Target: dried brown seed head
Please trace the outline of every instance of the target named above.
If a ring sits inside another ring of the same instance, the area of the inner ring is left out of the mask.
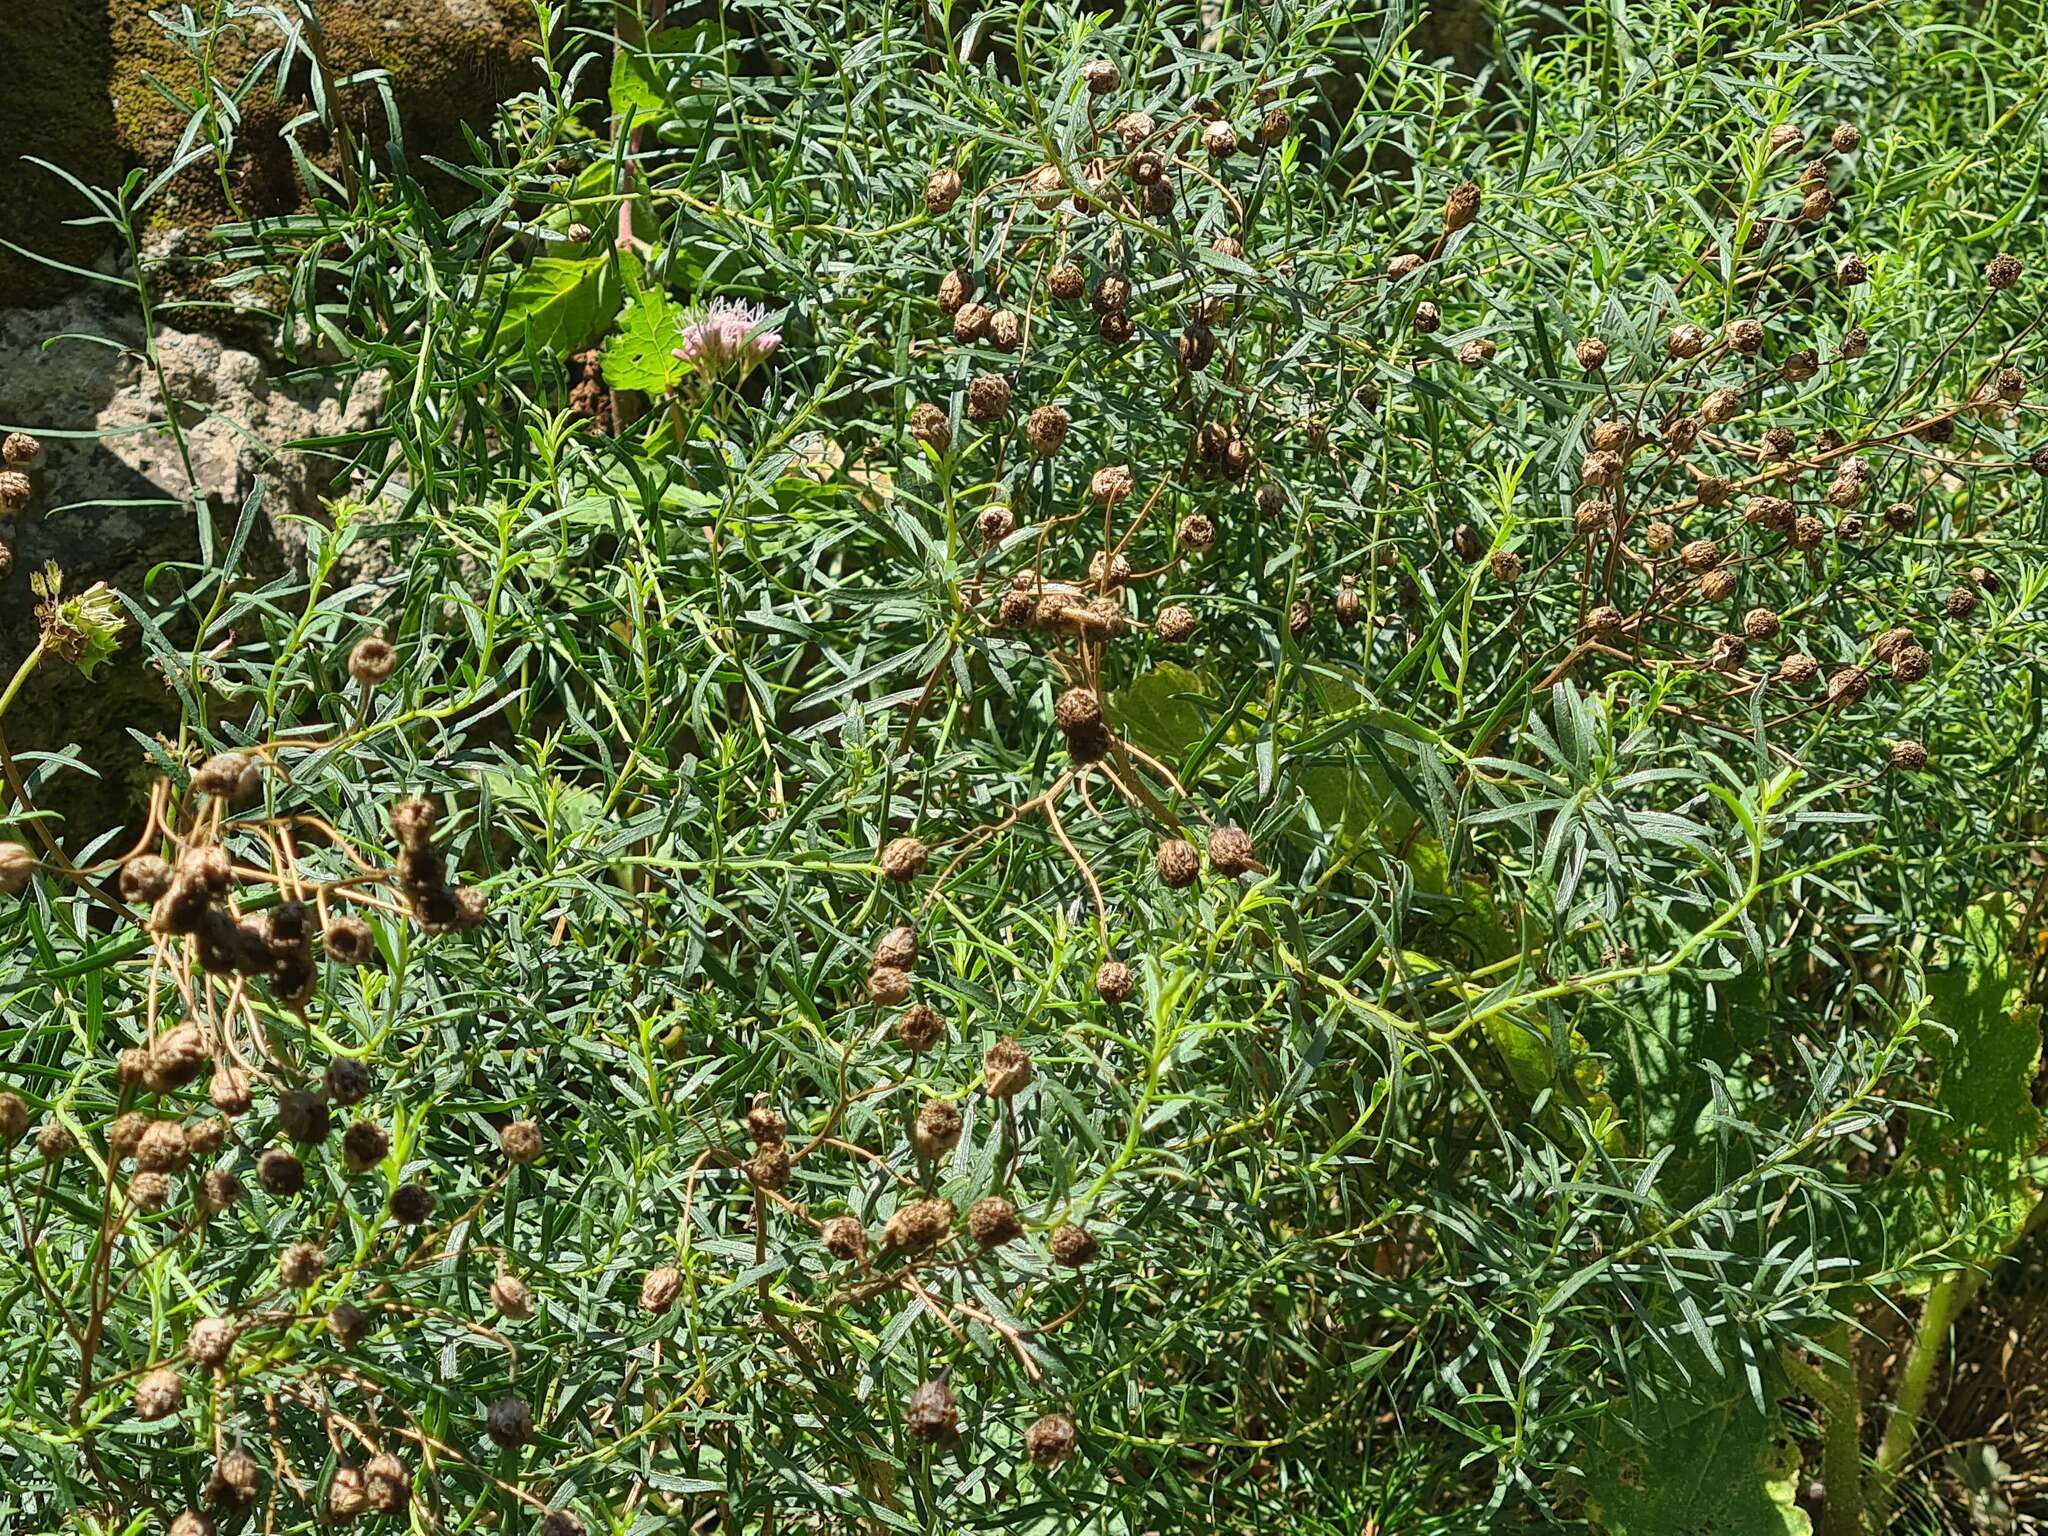
[[[1721,562],[1721,554],[1717,542],[1709,537],[1689,541],[1680,551],[1680,562],[1686,570],[1698,574],[1714,569]]]
[[[1398,281],[1411,275],[1420,270],[1424,264],[1423,256],[1413,253],[1399,253],[1390,260],[1387,267],[1387,277],[1393,281]]]
[[[662,1266],[649,1271],[644,1278],[640,1292],[639,1305],[643,1311],[656,1315],[665,1314],[673,1307],[680,1294],[682,1282],[680,1270],[674,1266]]]
[[[1131,294],[1130,281],[1119,272],[1103,272],[1097,279],[1090,293],[1091,305],[1099,315],[1122,313],[1127,309]]]
[[[1029,1053],[1008,1035],[999,1038],[986,1052],[983,1064],[983,1083],[985,1092],[992,1098],[1005,1099],[1016,1097],[1034,1078],[1034,1067]]]
[[[977,534],[983,543],[992,547],[1000,544],[1015,531],[1015,518],[1009,506],[998,503],[984,508],[978,515],[976,521]]]
[[[932,171],[927,177],[924,188],[924,200],[928,214],[935,217],[946,213],[958,201],[963,189],[962,178],[952,167],[940,167]]]
[[[1605,488],[1617,485],[1622,477],[1624,466],[1621,454],[1604,450],[1594,450],[1583,457],[1580,469],[1581,483]]]
[[[1237,153],[1240,146],[1239,137],[1234,126],[1225,119],[1215,119],[1206,124],[1201,135],[1202,146],[1211,159],[1221,160]]]
[[[914,407],[910,416],[910,427],[914,438],[942,456],[950,449],[952,440],[951,429],[946,413],[937,406],[923,401]]]
[[[156,854],[143,853],[124,860],[119,879],[119,889],[123,900],[133,904],[153,903],[169,890],[173,877],[171,866]]]
[[[218,1458],[208,1481],[207,1496],[210,1502],[225,1508],[244,1508],[256,1502],[261,1490],[262,1474],[260,1464],[247,1452],[237,1448],[227,1452]]]
[[[534,1436],[534,1426],[530,1408],[522,1397],[509,1395],[491,1403],[487,1409],[485,1426],[487,1435],[501,1449],[516,1449],[530,1443]]]
[[[284,1198],[299,1194],[305,1187],[306,1177],[302,1163],[292,1152],[283,1148],[274,1147],[265,1150],[257,1159],[257,1177],[265,1192],[274,1197]]]
[[[1840,669],[1829,678],[1826,692],[1829,705],[1838,709],[1845,708],[1859,702],[1869,693],[1870,675],[1867,668],[1857,665]]]
[[[2009,254],[2001,252],[1993,257],[1984,267],[1984,277],[1988,286],[1995,290],[2003,290],[2011,287],[2018,282],[2023,270],[2019,261]]]
[[[1414,331],[1419,334],[1432,334],[1441,328],[1442,322],[1441,312],[1438,305],[1431,301],[1424,300],[1416,305],[1411,324]]]
[[[372,1507],[381,1513],[388,1515],[400,1514],[406,1509],[411,1497],[411,1475],[397,1457],[388,1453],[378,1453],[365,1464],[365,1487]]]
[[[920,1198],[899,1205],[884,1224],[880,1242],[884,1252],[894,1254],[917,1254],[930,1248],[949,1235],[955,1216],[955,1209],[950,1201],[934,1198]]]
[[[1691,322],[1681,322],[1673,327],[1666,336],[1666,348],[1668,355],[1675,359],[1686,360],[1698,357],[1707,344],[1707,335],[1701,327]]]
[[[883,875],[892,882],[903,883],[916,879],[926,869],[929,853],[927,845],[914,836],[905,835],[893,839],[882,849],[879,862]]]
[[[782,1115],[767,1103],[758,1101],[747,1109],[740,1119],[749,1137],[759,1145],[783,1143],[787,1138],[787,1123]],[[914,936],[913,932],[913,955],[914,959]]]
[[[191,1326],[187,1334],[186,1354],[192,1363],[204,1369],[212,1369],[224,1365],[230,1356],[237,1334],[237,1327],[229,1317],[215,1316],[200,1319]]]
[[[1103,1002],[1115,1005],[1127,1001],[1134,992],[1135,978],[1131,968],[1123,962],[1112,959],[1102,962],[1095,973],[1093,985],[1097,995]]]
[[[208,1171],[201,1182],[197,1202],[207,1213],[218,1213],[231,1207],[239,1201],[242,1191],[241,1183],[232,1171],[224,1168],[216,1168]]]
[[[1209,518],[1200,513],[1189,515],[1182,520],[1176,531],[1177,540],[1184,548],[1197,553],[1205,551],[1213,546],[1216,536],[1215,526]]]
[[[1760,606],[1750,609],[1743,617],[1743,631],[1745,638],[1754,643],[1768,642],[1778,635],[1781,625],[1779,615],[1772,609]]]
[[[1099,505],[1110,507],[1130,495],[1134,488],[1134,476],[1127,465],[1109,465],[1096,470],[1089,481],[1089,496]]]
[[[1084,1227],[1068,1224],[1056,1228],[1049,1241],[1051,1255],[1056,1263],[1066,1267],[1079,1268],[1093,1261],[1099,1254],[1099,1246],[1096,1239]]]
[[[358,641],[349,654],[347,662],[348,673],[355,681],[366,688],[378,685],[388,680],[395,672],[398,660],[397,652],[389,642],[381,637],[371,636]]]
[[[288,1245],[279,1256],[278,1266],[280,1278],[286,1286],[296,1289],[306,1289],[315,1284],[326,1267],[327,1256],[320,1246],[310,1242],[302,1242]]]
[[[1446,232],[1454,232],[1467,226],[1475,220],[1480,210],[1482,199],[1481,190],[1475,182],[1467,181],[1455,187],[1446,200],[1443,216],[1443,225]]]
[[[36,1145],[38,1155],[50,1163],[58,1162],[76,1150],[76,1141],[71,1132],[58,1121],[47,1121],[37,1132]],[[4,1120],[6,1112],[4,1102],[0,1102],[0,1120]],[[0,1123],[0,1140],[4,1140],[6,1133],[5,1125]]]
[[[1837,264],[1834,273],[1834,280],[1838,286],[1847,287],[1857,286],[1867,281],[1869,274],[1868,265],[1862,257],[1852,254],[1843,257]]]
[[[1041,457],[1050,457],[1057,453],[1064,441],[1069,428],[1068,414],[1056,403],[1036,407],[1026,418],[1026,436],[1034,453]]]
[[[1610,353],[1607,343],[1599,337],[1585,337],[1578,342],[1575,351],[1579,366],[1590,373],[1604,368],[1609,359]]]
[[[145,1080],[155,1092],[165,1092],[184,1087],[197,1079],[212,1061],[199,1028],[194,1023],[180,1025],[161,1036],[149,1050],[145,1070]]]
[[[1966,620],[1974,614],[1979,604],[1978,592],[1973,588],[1968,586],[1958,586],[1950,591],[1944,602],[1944,612],[1951,620]]]
[[[1055,265],[1048,274],[1047,285],[1052,298],[1065,302],[1070,302],[1081,297],[1085,289],[1085,275],[1077,264],[1070,262],[1062,262]]]
[[[942,275],[936,290],[935,301],[942,314],[953,316],[973,295],[978,284],[974,275],[966,268],[954,268]]]
[[[337,964],[349,966],[367,965],[374,960],[377,952],[373,930],[365,920],[352,914],[342,914],[329,919],[322,933],[322,945],[327,956]]]
[[[792,1171],[793,1155],[786,1142],[770,1142],[759,1146],[745,1164],[745,1171],[750,1181],[763,1190],[776,1194],[788,1186]]]
[[[905,1413],[906,1429],[916,1439],[933,1445],[951,1446],[960,1440],[957,1404],[952,1393],[943,1381],[929,1380],[918,1386],[909,1399]]]
[[[1909,684],[1924,680],[1931,672],[1931,656],[1925,649],[1917,645],[1907,645],[1890,658],[1890,668],[1893,678],[1901,683]]]
[[[865,1259],[868,1247],[866,1228],[859,1219],[850,1215],[841,1215],[829,1219],[824,1223],[820,1233],[821,1245],[834,1257],[849,1262],[859,1262]]]
[[[134,1396],[136,1416],[146,1422],[154,1422],[175,1413],[183,1403],[183,1382],[173,1368],[159,1368],[142,1376],[136,1386]]]
[[[1171,604],[1161,609],[1155,620],[1154,628],[1157,639],[1168,644],[1180,644],[1191,638],[1197,623],[1193,610],[1184,604]]]
[[[324,1140],[331,1128],[331,1118],[327,1105],[319,1095],[306,1090],[284,1090],[278,1094],[278,1123],[285,1135],[303,1145],[312,1145]]]
[[[1523,572],[1523,564],[1520,556],[1514,550],[1496,550],[1489,558],[1489,572],[1495,580],[1505,585],[1511,585],[1519,581]]]
[[[493,1308],[502,1316],[512,1321],[525,1321],[532,1317],[534,1310],[533,1296],[528,1286],[514,1275],[501,1273],[494,1278],[490,1293]]]
[[[1155,863],[1158,877],[1168,888],[1181,889],[1192,885],[1198,877],[1200,864],[1199,855],[1194,845],[1183,839],[1175,838],[1162,842],[1157,852]]]
[[[1601,604],[1588,611],[1585,620],[1585,629],[1592,634],[1605,637],[1617,634],[1623,629],[1626,619],[1619,609],[1611,605]]]
[[[368,1096],[373,1086],[372,1076],[367,1066],[359,1059],[343,1056],[334,1056],[330,1060],[322,1077],[328,1096],[334,1103],[352,1107]]]
[[[328,1310],[324,1324],[325,1330],[330,1340],[335,1346],[344,1350],[352,1349],[361,1343],[371,1331],[372,1320],[362,1309],[351,1303],[341,1301]]]
[[[970,345],[987,338],[993,318],[993,310],[978,302],[970,300],[963,303],[953,315],[951,329],[954,340],[963,345]]]
[[[1119,140],[1127,149],[1134,148],[1148,139],[1156,132],[1156,123],[1150,115],[1141,111],[1123,113],[1114,123],[1112,129]]]
[[[19,513],[27,508],[33,498],[35,483],[29,474],[19,468],[8,468],[0,471],[0,511],[9,514]]]
[[[1050,1469],[1058,1466],[1074,1456],[1078,1443],[1078,1431],[1074,1422],[1066,1413],[1047,1413],[1027,1427],[1024,1437],[1025,1451],[1032,1463],[1042,1469]]]
[[[915,965],[919,952],[919,935],[915,925],[904,923],[890,928],[876,943],[872,958],[872,965],[908,970]]]
[[[944,1038],[946,1026],[943,1017],[934,1009],[921,1002],[906,1008],[896,1022],[895,1033],[898,1043],[913,1053],[919,1053],[930,1049]]]
[[[16,431],[7,433],[0,441],[0,461],[11,467],[19,467],[32,463],[41,453],[41,442],[29,433]]]
[[[1925,768],[1929,755],[1926,746],[1918,740],[1906,739],[1891,742],[1888,749],[1887,760],[1889,768],[1905,771],[1915,771]]]
[[[988,1196],[975,1202],[968,1211],[967,1226],[970,1237],[983,1248],[990,1249],[1002,1246],[1022,1235],[1023,1226],[1015,1207],[1010,1201],[999,1196]]]
[[[1228,879],[1257,870],[1256,853],[1250,836],[1241,829],[1233,826],[1218,826],[1211,829],[1207,838],[1207,855],[1213,872]]]
[[[138,1141],[135,1151],[135,1159],[138,1167],[147,1171],[163,1173],[177,1172],[185,1167],[189,1159],[189,1151],[182,1126],[171,1120],[156,1120],[147,1125]]]
[[[361,1468],[346,1463],[337,1466],[329,1485],[326,1506],[329,1519],[337,1523],[346,1523],[360,1516],[370,1507],[366,1476]]]
[[[964,1119],[959,1109],[947,1100],[927,1099],[921,1107],[913,1126],[912,1139],[918,1154],[924,1158],[934,1160],[957,1145],[964,1130]]]
[[[1081,77],[1091,95],[1100,96],[1113,92],[1121,82],[1120,72],[1114,62],[1098,56],[1082,66]]]
[[[437,1202],[432,1190],[419,1183],[410,1181],[397,1187],[389,1198],[389,1212],[400,1226],[419,1226],[431,1218]]]
[[[1722,567],[1706,573],[1700,578],[1699,589],[1703,599],[1710,602],[1724,601],[1734,596],[1739,587],[1740,581],[1738,572],[1733,567]]]
[[[1810,682],[1818,674],[1819,668],[1817,661],[1809,655],[1795,652],[1781,659],[1776,673],[1779,679],[1793,686],[1801,686]]]
[[[1055,722],[1064,733],[1099,725],[1103,722],[1103,711],[1099,697],[1090,689],[1077,687],[1066,690],[1056,699],[1054,712]]]
[[[343,1153],[346,1166],[354,1173],[364,1173],[382,1163],[388,1154],[390,1146],[388,1133],[380,1125],[367,1121],[358,1120],[346,1128],[343,1137]]]
[[[982,373],[970,380],[967,393],[967,413],[971,421],[983,424],[998,421],[1009,412],[1012,396],[1011,387],[1007,379],[998,374]]]
[[[888,966],[876,966],[871,968],[868,978],[867,989],[869,1000],[878,1006],[889,1007],[903,1003],[911,994],[911,978],[907,972]]]

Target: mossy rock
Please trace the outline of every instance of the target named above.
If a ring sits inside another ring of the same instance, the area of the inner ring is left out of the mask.
[[[4,238],[75,266],[89,264],[106,242],[106,231],[69,227],[65,221],[90,216],[90,203],[56,176],[22,157],[32,156],[61,165],[92,186],[116,181],[124,167],[114,130],[109,84],[114,70],[107,7],[74,0],[7,0],[0,4],[0,57],[13,61],[6,88],[0,91],[0,205],[11,212]],[[38,303],[75,285],[77,279],[0,246],[0,306]]]
[[[188,120],[181,102],[202,92],[200,65],[183,43],[149,16],[160,0],[9,0],[0,6],[0,55],[34,61],[0,97],[0,143],[59,163],[91,185],[112,183],[130,166],[163,166],[175,151]],[[388,75],[412,161],[430,153],[462,161],[464,124],[487,136],[497,103],[533,81],[532,10],[525,0],[318,0],[315,43],[331,81],[379,69]],[[217,166],[205,161],[165,189],[150,213],[153,230],[205,230],[236,211],[253,216],[282,214],[302,205],[305,188],[281,130],[309,106],[311,69],[302,57],[286,71],[281,97],[273,67],[244,94],[239,138],[223,185]],[[84,199],[10,153],[0,169],[0,187],[11,207],[47,209],[24,244],[74,264],[88,262],[105,243],[105,232],[66,230],[58,220],[85,212]],[[267,21],[241,21],[216,40],[210,66],[217,79],[237,85],[277,46],[281,34]],[[68,285],[59,272],[0,252],[0,303],[35,303]],[[379,93],[366,84],[338,94],[352,128],[382,145],[389,136]],[[332,163],[333,148],[317,127],[294,130],[310,160]]]

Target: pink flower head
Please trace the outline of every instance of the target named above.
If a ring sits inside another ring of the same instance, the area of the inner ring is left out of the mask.
[[[736,364],[742,376],[777,351],[782,339],[780,331],[763,328],[765,313],[760,307],[743,301],[717,299],[692,317],[683,330],[681,345],[674,350],[677,357],[693,364],[707,374],[719,374]]]

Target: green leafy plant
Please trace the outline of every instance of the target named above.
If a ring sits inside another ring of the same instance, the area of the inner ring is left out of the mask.
[[[220,6],[212,25],[271,26],[277,51],[194,118],[225,180],[239,90],[305,91],[302,205],[221,230],[221,281],[273,322],[281,355],[386,402],[373,428],[309,445],[344,473],[297,569],[260,581],[242,570],[249,521],[94,621],[177,694],[176,739],[137,739],[157,786],[119,830],[63,825],[61,767],[10,801],[50,844],[5,860],[11,1326],[17,1342],[0,1510],[30,1527],[298,1529],[358,1517],[443,1529],[1830,1532],[1883,1529],[1915,1467],[1952,1323],[2039,1220],[2040,688],[2048,438],[2040,423],[2037,177],[2038,14],[1784,5],[1503,8],[1478,66],[1439,57],[1434,20],[1397,5],[535,5],[535,75],[457,161],[416,161],[376,81],[326,75],[314,3]],[[141,181],[102,203],[151,297]],[[1896,1369],[1867,1340],[1905,1319]]]

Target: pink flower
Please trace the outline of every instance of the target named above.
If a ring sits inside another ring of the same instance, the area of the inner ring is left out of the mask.
[[[694,365],[707,374],[720,374],[737,362],[741,377],[780,348],[782,337],[779,331],[761,328],[766,312],[748,302],[717,299],[691,318],[683,329],[682,342],[673,355]]]

